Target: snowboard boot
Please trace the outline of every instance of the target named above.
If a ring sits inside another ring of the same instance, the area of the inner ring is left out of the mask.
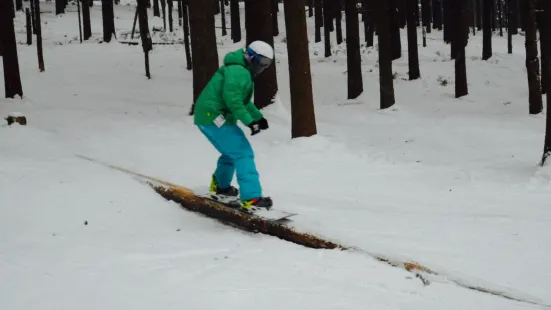
[[[272,207],[273,203],[270,197],[262,197],[258,198],[253,198],[255,199],[241,201],[241,208],[247,211],[252,211],[260,209],[265,209],[269,210]]]
[[[238,189],[230,185],[228,188],[219,188],[218,184],[214,175],[213,174],[209,190],[211,195],[214,196],[236,197],[237,197],[239,193]]]

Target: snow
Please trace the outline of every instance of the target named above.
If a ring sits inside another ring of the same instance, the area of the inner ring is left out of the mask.
[[[420,49],[422,80],[407,81],[407,40],[402,30],[403,57],[394,63],[397,104],[389,110],[379,110],[377,51],[362,47],[364,94],[356,100],[346,100],[346,45],[334,46],[335,56],[323,58],[323,42],[313,44],[313,19],[308,19],[312,70],[318,136],[290,140],[290,103],[283,9],[280,13],[280,36],[276,37],[276,56],[279,87],[278,102],[265,110],[271,129],[251,138],[264,189],[279,208],[299,213],[290,225],[300,231],[313,233],[361,251],[314,250],[264,235],[246,233],[191,212],[163,198],[131,176],[75,157],[77,153],[200,191],[206,189],[218,155],[197,130],[188,114],[192,94],[192,74],[186,68],[183,45],[155,45],[151,57],[151,81],[144,76],[142,47],[116,43],[101,44],[101,9],[98,1],[92,9],[92,40],[79,45],[76,9],[72,4],[64,16],[42,13],[46,72],[38,72],[35,46],[25,46],[24,14],[17,13],[16,24],[24,99],[0,99],[1,118],[17,112],[27,117],[28,125],[0,125],[0,279],[0,309],[30,309],[210,309],[224,307],[230,309],[313,309],[357,308],[390,309],[542,309],[551,304],[550,227],[551,169],[538,166],[543,147],[545,116],[528,114],[526,75],[524,65],[524,36],[514,36],[514,55],[506,54],[506,37],[493,37],[494,56],[488,61],[480,61],[482,34],[471,37],[467,48],[469,96],[455,100],[453,62],[438,30],[428,35],[428,47]],[[375,260],[373,256],[415,261],[441,275],[429,277],[429,286],[410,273]],[[131,30],[135,7],[121,4],[115,11],[118,39]],[[496,291],[540,305],[520,302],[464,288],[454,282]],[[243,45],[218,35],[219,56]],[[167,40],[182,39],[182,29],[177,27]],[[53,11],[52,2],[42,2],[42,12]],[[150,24],[159,28],[163,21],[155,17]]]

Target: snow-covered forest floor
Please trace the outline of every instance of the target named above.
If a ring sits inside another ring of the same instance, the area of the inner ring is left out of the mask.
[[[313,85],[318,136],[291,140],[290,98],[283,9],[280,13],[280,35],[275,38],[279,92],[277,103],[264,110],[271,129],[251,138],[265,194],[274,198],[275,207],[299,213],[290,226],[380,256],[415,261],[442,274],[427,285],[407,271],[387,265],[359,252],[309,249],[268,236],[246,233],[182,209],[131,177],[75,157],[82,154],[197,190],[206,190],[218,154],[195,127],[188,113],[192,98],[192,73],[186,70],[184,45],[155,45],[151,57],[152,80],[145,78],[142,47],[117,43],[101,43],[101,3],[92,7],[92,40],[79,44],[76,6],[70,4],[64,16],[54,16],[53,2],[42,2],[42,15],[46,72],[38,72],[36,46],[25,46],[24,14],[17,12],[16,26],[24,99],[0,99],[0,117],[16,111],[27,116],[28,126],[0,126],[0,309],[210,309],[443,309],[540,309],[544,306],[511,300],[451,284],[447,279],[502,292],[516,298],[551,305],[551,169],[538,167],[543,147],[545,116],[529,116],[523,36],[514,36],[514,54],[508,55],[506,37],[493,36],[493,58],[481,61],[482,35],[471,36],[467,49],[468,97],[454,99],[454,64],[438,30],[428,35],[428,47],[419,46],[422,80],[407,81],[407,39],[402,29],[403,57],[394,62],[396,106],[380,111],[376,49],[362,47],[364,94],[358,100],[346,100],[346,43],[334,47],[333,57],[323,58],[323,42],[313,44],[313,18],[308,18]],[[115,6],[117,38],[126,40],[134,18],[134,5]],[[217,28],[219,56],[241,47]],[[175,7],[175,33],[153,36],[154,40],[182,40]],[[150,12],[150,25],[162,29],[162,21]]]

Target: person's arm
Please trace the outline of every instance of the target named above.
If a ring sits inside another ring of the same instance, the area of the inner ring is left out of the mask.
[[[263,118],[264,117],[261,111],[251,102],[249,102],[246,106],[247,109],[254,121],[257,121]]]
[[[235,117],[237,119],[247,126],[251,124],[254,120],[249,111],[245,106],[244,99],[245,101],[245,84],[247,81],[247,77],[243,74],[249,74],[244,67],[237,66],[228,66],[226,69],[223,87],[223,98],[228,108]]]

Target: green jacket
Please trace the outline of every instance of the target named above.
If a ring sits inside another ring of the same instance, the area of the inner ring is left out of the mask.
[[[254,83],[252,74],[248,68],[244,55],[244,49],[239,49],[226,55],[224,59],[224,65],[215,73],[198,98],[195,104],[194,115],[194,123],[197,125],[215,125],[214,120],[221,115],[226,119],[224,126],[229,125],[235,125],[239,119],[245,126],[264,117],[251,101],[254,90]]]

